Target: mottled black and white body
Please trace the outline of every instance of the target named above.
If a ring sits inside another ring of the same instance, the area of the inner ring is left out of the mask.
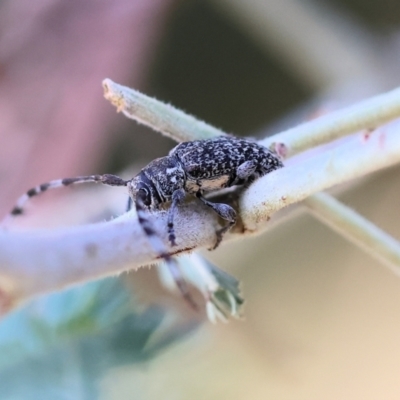
[[[87,182],[96,182],[111,186],[127,186],[131,201],[135,206],[140,224],[154,249],[168,264],[181,291],[189,302],[194,305],[180,276],[179,269],[167,250],[162,241],[157,235],[147,215],[148,210],[157,211],[163,203],[171,203],[168,213],[168,237],[172,246],[176,245],[176,239],[174,229],[174,215],[187,194],[195,196],[212,209],[223,219],[227,221],[227,225],[218,231],[214,248],[218,246],[225,232],[231,228],[236,222],[236,212],[231,206],[221,203],[215,203],[208,200],[203,196],[221,189],[238,185],[247,185],[259,177],[282,167],[282,163],[277,155],[254,141],[225,136],[207,140],[181,143],[171,150],[168,156],[156,159],[143,168],[137,176],[129,180],[124,180],[116,176],[107,174],[86,176],[56,180],[43,184],[31,189],[18,200],[16,205],[11,212],[10,216],[23,214],[25,203],[32,197],[52,188]]]
[[[255,179],[283,166],[278,156],[254,141],[230,137],[220,137],[214,139],[181,143],[171,150],[168,156],[154,160],[149,164],[134,178],[128,184],[128,189],[134,202],[137,197],[138,193],[142,192],[144,204],[151,209],[157,209],[161,203],[172,202],[169,213],[168,224],[169,239],[172,245],[175,245],[175,236],[173,226],[173,219],[176,208],[188,194],[194,195],[211,208],[222,218],[228,222],[227,226],[218,231],[215,247],[220,243],[222,236],[236,221],[236,214],[233,208],[225,204],[211,202],[205,199],[204,195],[224,188],[251,183]]]

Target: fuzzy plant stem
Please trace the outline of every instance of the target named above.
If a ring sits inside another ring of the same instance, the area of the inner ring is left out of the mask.
[[[259,143],[265,146],[273,148],[278,144],[283,144],[286,149],[287,157],[317,146],[334,141],[336,139],[364,130],[367,135],[380,125],[400,117],[400,88],[391,91],[369,99],[354,105],[322,116],[318,118],[267,138]],[[186,141],[204,139],[227,134],[169,105],[144,95],[137,91],[115,83],[109,79],[104,79],[103,84],[105,97],[115,105],[118,111],[122,111],[126,116],[139,122],[147,125],[179,142]]]
[[[69,285],[84,282],[101,277],[118,273],[157,261],[157,255],[149,244],[134,214],[128,213],[110,222],[54,230],[0,231],[0,285],[7,284],[17,299],[59,289]],[[290,204],[300,201],[317,192],[343,182],[400,162],[400,136],[397,129],[390,130],[388,126],[383,132],[376,131],[366,141],[361,134],[351,136],[352,140],[330,152],[320,153],[299,164],[293,163],[255,181],[244,193],[240,201],[240,211],[244,224],[248,231],[259,230],[270,217],[272,213]],[[166,212],[160,212],[153,216],[152,220],[171,255],[179,254],[203,247],[210,247],[215,242],[215,229],[217,221],[215,214],[196,202],[191,202],[179,208],[176,217],[176,234],[179,239],[177,246],[173,248],[169,247],[166,229],[167,217]]]
[[[110,222],[55,230],[0,231],[0,289],[8,293],[15,301],[35,295],[60,289],[67,286],[114,274],[158,261],[134,214],[128,213]],[[290,160],[285,167],[255,181],[244,193],[240,200],[240,213],[247,231],[260,230],[273,213],[290,204],[298,202],[317,192],[400,162],[400,149],[399,120],[369,133],[356,134],[338,142],[330,151],[317,152],[296,162],[296,157]],[[217,219],[214,213],[194,201],[179,207],[176,218],[178,245],[172,249],[169,245],[166,230],[166,212],[158,212],[152,219],[157,231],[172,255],[190,251],[205,246],[210,247],[214,242]],[[180,117],[172,107],[160,108],[164,111],[149,111],[162,114],[168,111],[173,113],[162,120],[173,126]],[[219,130],[212,130],[200,123],[201,128],[208,132],[208,137],[218,135]],[[370,126],[371,119],[366,116],[364,123],[352,124],[358,128]],[[195,134],[188,125],[187,139],[192,140]],[[360,106],[366,113],[370,107]],[[358,110],[355,105],[351,110]]]
[[[337,161],[341,159],[341,148],[350,156],[352,150],[356,156],[363,144],[368,142],[373,131],[377,126],[400,116],[400,88],[344,109],[323,116],[319,118],[265,139],[259,142],[265,146],[274,148],[277,144],[283,144],[286,153],[290,156],[310,148],[335,140],[359,130],[364,130],[363,134],[357,135],[360,146],[348,147],[347,141],[335,152]],[[352,210],[352,218],[337,231],[357,244],[366,249],[358,236],[358,232],[364,232],[364,237],[376,238],[376,232],[381,230]],[[315,216],[321,211],[320,220],[331,226],[336,226],[340,210],[347,210],[346,206],[331,208],[333,203],[338,205],[341,203],[326,194],[321,194],[316,197],[312,196],[307,200],[306,205],[314,204],[313,212]],[[385,233],[386,243],[381,237],[374,246],[369,246],[369,253],[381,260],[385,260],[385,264],[390,265],[393,269],[400,268],[400,264],[397,259],[389,256],[395,243],[399,243]],[[292,185],[303,184],[307,187],[307,183],[297,179],[292,181],[288,181],[292,188],[284,188],[289,194],[282,194],[281,198],[282,204],[277,207],[279,208],[286,203],[290,203],[306,198],[305,194],[301,194],[301,190],[294,190]],[[277,200],[271,204],[269,201],[270,211],[266,208],[261,212],[252,212],[258,217],[250,219],[247,225],[247,229],[254,229],[258,222],[268,220],[272,212],[273,205],[279,205]],[[127,97],[126,104],[130,102],[132,89],[125,89],[119,85],[114,89],[114,83],[106,79],[107,96],[112,96],[114,90]],[[359,175],[363,171],[353,171],[341,168],[342,176],[337,183],[351,179],[352,173]],[[186,140],[193,140],[200,139],[195,128],[186,132]],[[371,168],[376,162],[374,155],[375,149],[378,153],[380,145],[370,146]],[[312,180],[312,178],[305,168],[303,178]],[[384,133],[380,130],[379,139],[383,145],[384,139]],[[330,169],[326,168],[325,180],[329,181]],[[321,190],[331,185],[324,186],[321,181],[316,181]],[[343,222],[349,216],[349,212],[345,212],[342,216]],[[180,136],[172,136],[175,140],[180,141]],[[386,155],[381,153],[384,157],[380,162],[384,164]],[[175,118],[171,116],[170,120],[178,120],[178,113]],[[396,129],[396,125],[388,128],[392,131]],[[170,109],[172,113],[181,112],[174,109]],[[128,115],[135,107],[129,107]],[[130,118],[136,118],[134,114],[129,114]],[[361,169],[365,168],[364,164],[360,164]],[[358,222],[360,223],[358,227],[354,229]],[[278,176],[283,172],[277,171]],[[249,197],[255,199],[257,195]],[[262,196],[259,200],[266,200]],[[316,208],[315,203],[321,207]],[[389,166],[392,161],[388,160]],[[176,130],[171,128],[171,132]],[[250,205],[249,210],[253,210]]]
[[[377,259],[388,267],[400,277],[400,246],[399,242],[385,232],[350,208],[325,193],[318,193],[305,200],[303,204],[320,220],[337,232],[361,248],[373,257]]]
[[[194,136],[198,139],[208,139],[216,136],[225,135],[224,132],[170,105],[143,94],[138,91],[118,84],[109,79],[103,80],[104,97],[108,100],[116,107],[118,112],[122,112],[126,116],[152,128],[156,131],[161,133],[179,142],[190,141]]]

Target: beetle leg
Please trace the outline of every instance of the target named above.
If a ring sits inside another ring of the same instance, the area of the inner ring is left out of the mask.
[[[246,181],[255,173],[257,167],[257,163],[255,160],[251,160],[243,163],[238,167],[236,172],[237,178]]]
[[[172,275],[180,292],[192,309],[198,310],[198,306],[192,297],[186,282],[183,277],[176,261],[168,252],[164,244],[155,230],[153,225],[148,217],[148,212],[143,202],[142,198],[138,196],[135,201],[135,205],[139,223],[149,241],[150,244],[159,257],[164,260]]]
[[[220,203],[214,203],[207,200],[203,197],[201,192],[199,190],[196,194],[196,197],[200,199],[204,204],[211,208],[224,220],[228,221],[227,225],[216,232],[217,239],[215,244],[210,250],[216,249],[221,242],[224,234],[235,224],[237,219],[236,212],[232,207],[226,204]]]
[[[177,208],[181,202],[182,202],[185,197],[185,193],[184,189],[179,189],[174,192],[172,196],[172,204],[169,210],[168,215],[168,238],[172,246],[176,246],[176,236],[175,236],[173,219]]]

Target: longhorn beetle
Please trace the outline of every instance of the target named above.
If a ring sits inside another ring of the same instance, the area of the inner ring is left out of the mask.
[[[207,193],[238,185],[248,185],[256,179],[283,166],[282,162],[276,154],[253,141],[226,136],[213,139],[181,143],[171,150],[168,156],[156,159],[143,168],[138,175],[128,181],[111,174],[82,176],[51,181],[32,188],[19,198],[9,216],[17,216],[24,212],[25,203],[31,198],[50,189],[82,183],[91,182],[112,186],[126,186],[130,197],[130,204],[133,203],[137,211],[139,223],[153,248],[167,263],[182,294],[192,306],[196,307],[187,289],[184,281],[174,260],[169,254],[163,242],[157,235],[146,213],[159,209],[162,203],[170,202],[167,223],[168,238],[171,245],[176,246],[176,240],[174,226],[174,215],[177,209],[187,194],[193,195],[215,211],[221,218],[227,221],[226,225],[216,232],[216,240],[214,248],[218,246],[223,236],[235,223],[237,218],[235,210],[227,204],[211,202],[204,197]]]

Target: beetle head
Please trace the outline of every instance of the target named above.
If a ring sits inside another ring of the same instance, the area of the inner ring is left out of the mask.
[[[152,181],[147,177],[143,171],[135,177],[129,181],[128,185],[129,194],[134,202],[140,201],[146,207],[150,209],[156,209],[161,202],[159,195]]]

